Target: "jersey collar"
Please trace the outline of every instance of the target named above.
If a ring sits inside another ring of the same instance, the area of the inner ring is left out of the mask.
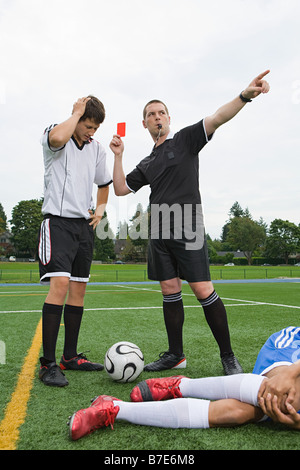
[[[155,152],[157,148],[158,148],[164,144],[167,140],[172,140],[174,136],[174,133],[171,131],[170,130],[167,136],[167,137],[164,142],[157,147],[156,146],[156,142],[154,145],[152,149],[151,156],[155,156],[156,154]]]
[[[174,136],[174,132],[172,131],[170,131],[166,139],[166,140],[170,140],[173,139]]]
[[[78,143],[74,136],[72,135],[71,139],[72,139],[76,146],[79,150],[84,150],[82,149],[86,146],[84,145],[90,144],[93,140],[93,138],[91,138],[87,141],[83,142],[81,146]]]

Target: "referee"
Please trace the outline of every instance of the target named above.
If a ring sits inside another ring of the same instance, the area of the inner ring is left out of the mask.
[[[110,147],[115,156],[113,182],[116,195],[120,196],[135,192],[145,185],[150,185],[151,229],[148,256],[148,275],[151,280],[159,280],[163,297],[163,311],[168,340],[168,351],[160,354],[159,359],[145,366],[145,371],[159,371],[169,369],[186,368],[186,360],[183,350],[182,332],[184,320],[184,312],[181,294],[181,278],[186,280],[202,306],[208,324],[219,347],[223,368],[226,375],[241,373],[242,369],[232,350],[226,312],[223,302],[215,291],[210,277],[208,257],[199,188],[199,167],[198,154],[211,139],[218,127],[232,119],[246,104],[259,95],[269,91],[269,84],[262,78],[270,72],[268,70],[254,79],[246,89],[233,100],[220,108],[212,115],[191,126],[185,128],[175,134],[170,131],[170,119],[168,110],[165,104],[157,99],[146,104],[143,114],[143,125],[149,132],[154,142],[154,146],[150,155],[144,159],[125,177],[122,164],[124,145],[118,134],[113,137]],[[169,218],[164,217],[166,208],[169,208]]]
[[[93,253],[94,231],[101,219],[107,202],[111,177],[106,165],[106,153],[102,145],[92,138],[105,118],[105,110],[103,105],[95,96],[88,96],[77,100],[73,107],[72,115],[61,124],[48,126],[43,135],[42,142],[45,169],[44,180],[44,201],[42,209],[44,216],[39,235],[39,251],[40,283],[51,285],[44,304],[42,317],[43,355],[40,359],[41,364],[39,377],[45,385],[62,387],[69,384],[62,370],[102,370],[104,365],[90,362],[82,353],[77,353],[77,342],[82,319],[85,291],[89,276]],[[63,354],[58,367],[56,363],[56,343],[62,316],[64,311],[65,338]],[[92,211],[92,195],[94,182],[98,187],[96,211]]]

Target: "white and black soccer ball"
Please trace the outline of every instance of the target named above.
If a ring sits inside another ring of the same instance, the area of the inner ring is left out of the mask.
[[[104,361],[104,367],[109,377],[113,380],[120,383],[133,382],[142,373],[144,366],[144,357],[142,352],[136,344],[130,342],[122,341],[110,347],[106,353]]]

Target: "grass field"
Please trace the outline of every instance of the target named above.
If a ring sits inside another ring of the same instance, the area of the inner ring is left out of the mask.
[[[186,429],[175,430],[137,426],[116,420],[113,431],[109,428],[100,430],[76,442],[70,441],[66,423],[69,415],[78,409],[89,406],[91,397],[101,394],[113,395],[126,401],[134,384],[117,384],[111,381],[104,371],[88,373],[84,372],[66,371],[69,386],[59,389],[44,386],[37,378],[41,343],[40,321],[41,309],[48,289],[37,284],[24,286],[0,285],[0,313],[1,319],[0,342],[0,449],[33,450],[48,450],[161,451],[234,450],[290,450],[299,448],[299,433],[271,423],[257,425],[251,424],[239,428],[229,429],[190,430]],[[161,306],[161,295],[157,283],[147,284],[88,285],[85,310],[79,341],[80,351],[90,351],[87,355],[92,360],[103,362],[106,350],[117,341],[124,340],[138,344],[144,353],[146,362],[156,359],[159,352],[167,349],[166,338]],[[251,372],[259,349],[271,333],[290,325],[299,325],[300,299],[298,282],[215,283],[216,290],[223,299],[227,309],[234,351],[242,364],[245,372]],[[183,284],[183,296],[185,308],[184,349],[187,359],[187,367],[183,374],[192,377],[222,375],[222,369],[216,344],[204,319],[203,312],[188,286]],[[60,329],[57,348],[57,359],[59,360],[63,345],[64,325]],[[156,376],[173,375],[171,371],[156,374]],[[150,377],[144,371],[138,381]]]
[[[213,280],[250,279],[270,279],[282,277],[296,278],[300,278],[300,267],[288,265],[290,266],[236,266],[232,267],[226,266],[210,266],[211,275]],[[113,264],[98,264],[94,263],[91,268],[91,282],[142,282],[147,280],[147,266],[144,264],[125,264],[121,265]],[[39,274],[38,263],[20,262],[14,263],[4,262],[0,262],[0,283],[39,283]]]

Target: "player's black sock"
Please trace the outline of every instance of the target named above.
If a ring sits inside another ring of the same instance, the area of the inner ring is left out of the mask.
[[[45,302],[43,306],[42,325],[43,349],[44,357],[47,362],[55,362],[56,358],[55,354],[57,338],[61,320],[63,306],[61,305],[50,304]]]
[[[164,319],[168,338],[169,346],[169,352],[180,356],[183,352],[183,343],[182,332],[184,320],[184,312],[182,299],[181,292],[177,292],[179,293],[168,295],[163,295],[163,307]]]
[[[227,316],[224,304],[215,291],[209,296],[205,299],[198,299],[201,304],[203,308],[206,320],[210,328],[219,347],[221,356],[225,353],[232,353],[230,338],[229,328],[228,327]]]
[[[65,339],[63,356],[67,361],[77,355],[77,345],[79,333],[83,312],[83,307],[79,306],[74,306],[66,304],[64,310]]]

